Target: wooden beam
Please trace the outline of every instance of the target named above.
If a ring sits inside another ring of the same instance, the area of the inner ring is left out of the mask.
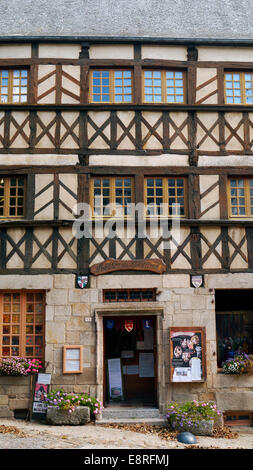
[[[219,176],[219,192],[220,212],[220,218],[223,219],[228,219],[228,210],[227,191],[228,180],[226,174],[220,175]]]
[[[26,218],[29,219],[33,219],[34,217],[34,211],[35,191],[35,174],[29,174],[27,175],[26,192]]]
[[[188,192],[187,196],[188,200],[188,215],[190,219],[198,219],[200,216],[200,192],[199,179],[199,175],[196,175],[190,174],[188,178]]]

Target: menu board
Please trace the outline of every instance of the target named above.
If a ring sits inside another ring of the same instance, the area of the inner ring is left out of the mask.
[[[41,373],[37,374],[37,379],[34,386],[33,398],[32,411],[31,419],[40,420],[44,420],[46,419],[47,409],[47,403],[45,400],[47,394],[49,389],[49,387],[51,380],[51,374]]]
[[[82,372],[82,346],[64,346],[63,353],[63,373],[78,373]]]
[[[108,359],[107,363],[108,365],[108,376],[109,392],[109,396],[111,400],[121,400],[123,397],[122,375],[121,363],[121,359],[120,358],[117,358],[113,359]]]
[[[205,337],[205,329],[201,327],[172,327],[170,330],[170,381],[175,382],[193,382],[204,381],[206,376],[205,353],[206,346]]]

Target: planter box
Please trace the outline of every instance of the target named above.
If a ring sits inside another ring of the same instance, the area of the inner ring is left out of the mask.
[[[171,430],[183,432],[186,431],[198,436],[211,436],[213,432],[214,428],[214,420],[203,420],[198,423],[197,422],[197,426],[190,425],[186,425],[182,426],[177,425],[173,427],[169,421],[169,426]]]
[[[192,426],[190,425],[181,427],[179,426],[172,427],[172,426],[169,419],[168,420],[169,426],[171,430],[178,431],[186,431],[190,432],[195,435],[208,435],[208,436],[212,435],[213,431],[214,431],[215,427],[219,426],[223,427],[224,425],[224,421],[223,414],[219,415],[218,415],[213,419],[209,420],[205,420],[199,421],[198,425],[196,426]]]
[[[75,411],[71,413],[68,412],[68,410],[61,410],[56,407],[49,408],[47,411],[47,424],[54,425],[82,425],[86,424],[90,422],[90,408],[85,406],[76,407]]]

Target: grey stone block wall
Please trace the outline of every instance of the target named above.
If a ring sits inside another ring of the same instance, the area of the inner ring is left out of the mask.
[[[28,409],[30,404],[31,376],[25,376],[21,377],[15,376],[0,376],[0,418],[14,418],[14,410],[21,410]]]
[[[211,38],[232,39],[253,38],[252,23],[253,3],[249,0],[217,0],[210,2],[203,0],[188,1],[182,0],[137,0],[74,0],[70,1],[64,0],[41,0],[37,2],[33,0],[24,0],[21,4],[20,0],[5,0],[0,3],[0,36],[20,36],[24,35],[53,36],[81,35],[86,36],[104,36],[188,38]]]
[[[38,288],[39,281],[46,289],[46,337],[45,358],[47,365],[47,372],[52,374],[51,389],[63,389],[68,392],[87,393],[103,401],[103,332],[102,313],[112,312],[122,315],[122,311],[149,312],[158,312],[157,321],[158,385],[159,406],[162,413],[166,412],[168,402],[173,401],[181,402],[194,399],[216,401],[222,410],[248,410],[252,402],[253,376],[247,375],[236,377],[217,373],[215,305],[214,298],[214,289],[226,281],[225,288],[243,285],[245,274],[235,274],[230,284],[225,275],[207,276],[206,282],[207,288],[194,289],[190,287],[189,276],[184,274],[162,275],[112,275],[92,277],[90,283],[91,287],[83,290],[75,288],[75,275],[56,274],[58,275],[19,276],[19,285],[24,288],[28,282],[30,288]],[[169,330],[171,326],[194,327],[206,327],[206,381],[199,383],[170,383],[169,378]],[[14,377],[0,377],[0,417],[12,417],[14,409],[28,408],[30,394],[28,378]],[[102,302],[102,288],[119,288],[123,286],[133,287],[156,286],[159,293],[156,302],[108,304]],[[83,369],[81,374],[63,374],[63,345],[83,345]],[[248,274],[248,282],[252,282],[253,275]]]

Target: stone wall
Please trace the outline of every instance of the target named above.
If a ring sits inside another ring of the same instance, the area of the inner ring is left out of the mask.
[[[46,338],[45,357],[47,364],[47,372],[52,373],[52,388],[62,388],[70,392],[88,392],[101,400],[103,396],[103,340],[102,321],[103,315],[114,314],[153,314],[157,315],[158,379],[158,391],[159,405],[162,412],[166,410],[166,404],[171,400],[181,401],[194,399],[205,400],[211,399],[217,401],[219,407],[225,410],[245,410],[252,409],[252,396],[253,376],[234,377],[217,373],[215,305],[214,289],[218,287],[228,289],[252,286],[253,274],[207,275],[205,281],[206,288],[190,288],[190,276],[185,274],[145,275],[104,275],[90,278],[90,288],[83,289],[75,288],[75,275],[71,274],[24,276],[1,276],[0,288],[5,289],[12,284],[19,288],[35,289],[39,287],[46,290]],[[197,326],[206,328],[206,361],[207,377],[204,383],[169,383],[169,328],[173,326]],[[26,407],[29,394],[27,385],[22,382],[27,378],[16,378],[0,377],[0,415],[10,416],[14,409]],[[126,286],[130,288],[157,287],[157,301],[144,303],[118,303],[110,304],[102,302],[102,290],[106,288],[122,288]],[[62,363],[63,345],[83,345],[83,371],[79,374],[63,374]]]
[[[31,395],[30,391],[31,389],[31,376],[23,377],[16,377],[0,376],[0,418],[14,418],[14,410],[25,410],[29,408]]]

